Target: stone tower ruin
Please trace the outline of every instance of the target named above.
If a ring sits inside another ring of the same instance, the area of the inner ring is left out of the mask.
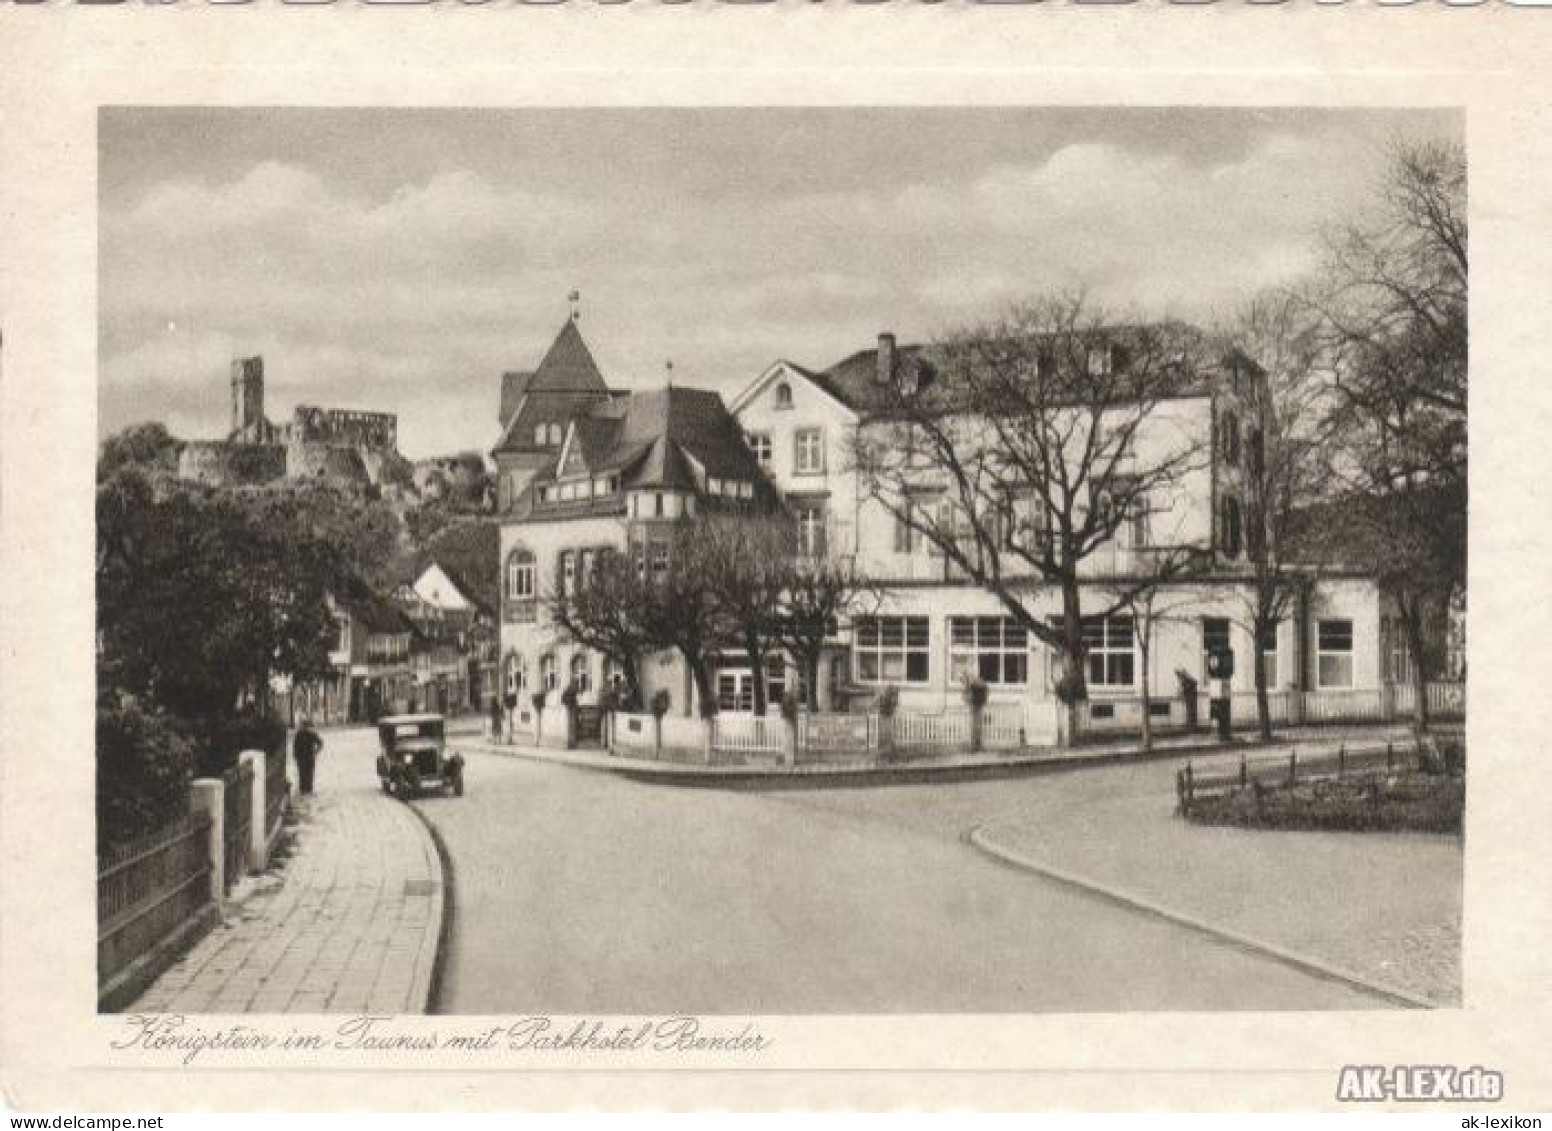
[[[264,383],[262,357],[235,358],[231,365],[232,414],[230,439],[237,442],[254,443],[264,442],[267,438],[264,434],[267,430],[264,412]]]

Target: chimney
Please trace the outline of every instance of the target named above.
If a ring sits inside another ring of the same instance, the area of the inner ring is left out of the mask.
[[[885,332],[879,334],[876,356],[875,381],[881,385],[889,383],[893,377],[895,366],[896,340],[893,333]]]

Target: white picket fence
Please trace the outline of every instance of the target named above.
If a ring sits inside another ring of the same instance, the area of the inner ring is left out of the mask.
[[[1409,684],[1367,689],[1306,691],[1289,690],[1267,692],[1270,721],[1277,726],[1315,725],[1335,723],[1358,724],[1407,722],[1416,699]],[[1139,732],[1144,708],[1139,698],[1091,697],[1080,717],[1082,734],[1115,735]],[[1442,719],[1464,718],[1465,698],[1463,683],[1434,682],[1426,686],[1431,717]],[[1184,728],[1189,722],[1185,700],[1177,697],[1157,697],[1149,705],[1154,729]],[[1232,725],[1241,728],[1254,726],[1258,718],[1255,691],[1235,691],[1229,696]],[[1196,718],[1198,727],[1209,727],[1211,695],[1198,693]]]
[[[891,718],[890,729],[895,747],[927,746],[944,747],[968,745],[970,738],[970,720],[968,712],[952,711],[934,715],[898,712]]]
[[[785,750],[788,742],[788,723],[778,715],[761,716],[750,713],[723,712],[712,718],[712,748],[718,752],[780,754]]]

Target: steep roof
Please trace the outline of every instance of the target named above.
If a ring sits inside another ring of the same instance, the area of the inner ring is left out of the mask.
[[[754,485],[760,505],[774,504],[774,495],[744,437],[740,427],[715,391],[681,387],[634,391],[629,396],[597,406],[577,420],[572,442],[584,445],[584,461],[591,473],[619,472],[623,489],[660,488],[697,491],[696,465],[709,477],[746,480]],[[552,514],[601,513],[620,509],[619,497],[582,500],[535,508],[532,488],[556,480],[559,456],[537,472],[530,486],[516,502],[511,515],[522,519],[537,509]]]
[[[395,635],[413,632],[414,626],[395,604],[362,584],[351,592],[335,596],[336,603],[349,614],[352,620],[366,628],[369,633]]]
[[[440,566],[465,597],[489,613],[495,614],[499,601],[499,524],[492,519],[478,518],[451,524],[435,534],[415,560],[415,576],[432,564]]]
[[[498,422],[505,428],[518,408],[533,376],[532,371],[510,371],[503,373],[502,380]]]
[[[502,401],[503,433],[493,452],[537,450],[531,441],[535,424],[564,423],[591,404],[609,397],[610,392],[574,320],[568,317],[536,369],[530,373],[511,372],[503,375]]]
[[[608,388],[573,318],[568,318],[552,343],[539,366],[533,373],[527,385],[526,393],[555,392],[587,392],[608,393]]]

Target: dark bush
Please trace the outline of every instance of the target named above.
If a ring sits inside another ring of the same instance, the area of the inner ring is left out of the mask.
[[[877,711],[880,716],[888,718],[894,715],[898,707],[899,691],[894,685],[886,685],[878,694],[875,705]]]
[[[547,692],[543,690],[532,693],[531,700],[533,707],[536,712],[543,712],[547,699]]]
[[[272,713],[249,711],[233,715],[195,721],[191,728],[196,746],[196,768],[198,776],[218,777],[233,767],[242,751],[252,749],[271,754],[285,751],[286,727],[282,719]]]
[[[660,720],[670,711],[671,697],[668,689],[660,689],[653,693],[650,702],[650,710],[654,717]]]
[[[569,709],[574,709],[578,704],[579,695],[575,685],[568,685],[563,691],[561,697],[561,701],[564,706]]]
[[[99,703],[96,724],[96,774],[97,843],[100,851],[155,831],[189,812],[191,779],[194,775],[195,745],[171,717],[150,704],[123,693],[112,693]]]

